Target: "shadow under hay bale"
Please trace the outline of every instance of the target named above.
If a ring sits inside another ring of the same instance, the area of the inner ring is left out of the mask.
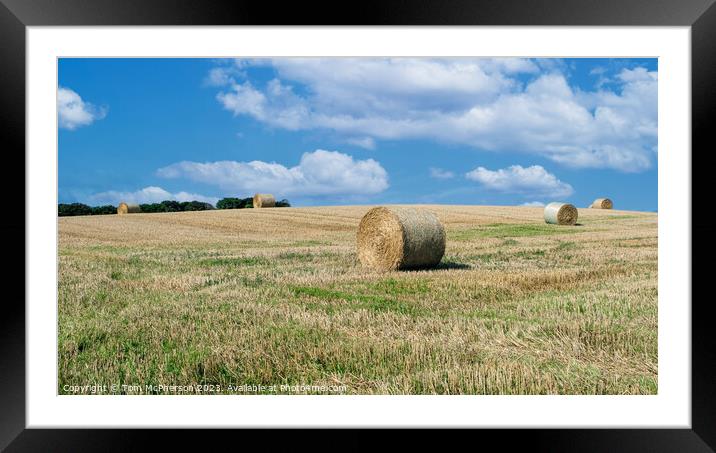
[[[473,265],[469,264],[456,262],[452,261],[442,261],[434,268],[438,270],[447,269],[455,269],[457,270],[472,269]]]
[[[590,208],[599,209],[612,209],[613,207],[613,201],[607,198],[597,198],[590,206]]]
[[[123,202],[121,203],[120,203],[117,209],[117,214],[118,214],[141,213],[141,209],[139,205],[137,204],[130,204]]]
[[[430,268],[437,266],[444,254],[446,237],[444,227],[434,213],[424,210],[412,208],[396,208],[376,207],[367,212],[361,220],[357,234],[357,245],[358,257],[362,265],[369,268],[386,271],[391,270],[396,270]]]
[[[258,193],[253,196],[253,208],[267,208],[276,206],[276,202],[275,197],[271,194],[258,194]]]
[[[560,225],[575,225],[578,217],[578,211],[572,204],[557,202],[552,202],[545,207],[544,212],[544,218],[546,223]]]

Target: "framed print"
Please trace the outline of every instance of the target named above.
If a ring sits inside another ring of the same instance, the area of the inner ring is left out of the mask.
[[[714,101],[716,11],[711,2],[630,2],[600,6],[589,2],[404,4],[370,1],[352,15],[316,16],[293,5],[279,11],[247,2],[212,6],[158,1],[135,4],[2,1],[3,103],[7,156],[22,161],[23,172],[8,172],[6,194],[24,188],[23,214],[8,214],[6,232],[25,238],[24,267],[8,265],[9,288],[24,274],[23,297],[9,298],[3,320],[2,445],[10,451],[35,450],[49,443],[69,452],[85,444],[140,442],[142,433],[123,433],[127,428],[482,428],[485,436],[505,437],[493,428],[521,429],[511,442],[547,450],[711,451],[716,443],[710,317],[694,277],[709,268],[693,259],[710,251],[709,241],[692,242],[712,229],[697,213],[709,190],[693,184],[708,165],[694,165],[694,149],[705,148]]]

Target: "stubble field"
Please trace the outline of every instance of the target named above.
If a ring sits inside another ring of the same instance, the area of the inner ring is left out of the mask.
[[[70,393],[68,386],[119,385],[109,393],[165,393],[147,389],[146,385],[204,385],[217,393],[237,393],[235,385],[250,393],[254,385],[324,386],[348,394],[653,394],[657,393],[657,215],[653,213],[579,209],[579,226],[545,225],[540,207],[421,206],[436,213],[447,230],[446,253],[438,269],[383,273],[363,269],[357,261],[355,243],[358,222],[369,206],[229,210],[59,218],[58,345],[58,394]],[[317,388],[278,393],[322,393]]]

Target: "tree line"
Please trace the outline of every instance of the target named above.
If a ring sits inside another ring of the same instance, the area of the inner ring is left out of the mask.
[[[142,204],[138,205],[143,213],[199,211],[218,209],[234,209],[253,208],[253,198],[241,198],[227,197],[218,201],[215,208],[211,203],[196,201],[190,201],[180,202],[172,200],[166,200],[159,203]],[[117,206],[111,205],[91,206],[81,203],[60,203],[58,206],[58,216],[100,215],[117,214]],[[276,207],[290,207],[288,200],[284,199],[276,202]]]
[[[240,198],[228,197],[222,199],[217,202],[216,207],[218,209],[234,209],[253,208],[253,197],[245,198]],[[291,205],[287,199],[276,201],[275,207],[290,207]]]

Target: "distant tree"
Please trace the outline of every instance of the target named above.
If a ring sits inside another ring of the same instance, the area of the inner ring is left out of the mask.
[[[216,208],[210,203],[193,200],[194,201],[180,202],[172,200],[165,200],[160,203],[140,204],[141,212],[147,213],[168,212],[195,211],[212,210]],[[76,203],[66,204],[60,203],[58,206],[58,216],[94,215],[116,214],[118,207],[111,205],[104,205],[91,207],[81,203]],[[252,200],[248,199],[238,200],[240,204],[245,204],[245,200]]]
[[[253,198],[243,198],[243,199],[232,197],[228,197],[222,199],[217,202],[216,207],[218,209],[234,209],[253,208]]]
[[[161,204],[157,203],[152,203],[150,204],[140,204],[140,208],[143,213],[149,213],[164,212],[164,208]]]
[[[238,209],[243,207],[243,203],[241,199],[233,197],[227,197],[223,198],[217,202],[216,207],[218,209]]]
[[[85,204],[79,203],[75,203],[67,204],[60,203],[58,206],[58,216],[69,216],[88,215],[92,215],[92,208]]]
[[[164,209],[163,208],[163,212],[178,212],[182,210],[181,204],[177,201],[173,200],[165,200],[160,203]]]
[[[216,209],[234,209],[253,208],[253,198],[251,197],[245,198],[227,197],[218,201],[216,205]],[[275,207],[289,207],[291,206],[290,202],[286,199],[281,200],[276,202]]]
[[[91,211],[92,215],[99,215],[116,214],[117,212],[117,207],[112,205],[102,205],[104,206],[99,206],[91,207]]]
[[[181,211],[198,211],[209,210],[214,209],[214,206],[209,203],[201,202],[195,200],[193,201],[189,201],[180,203]]]

